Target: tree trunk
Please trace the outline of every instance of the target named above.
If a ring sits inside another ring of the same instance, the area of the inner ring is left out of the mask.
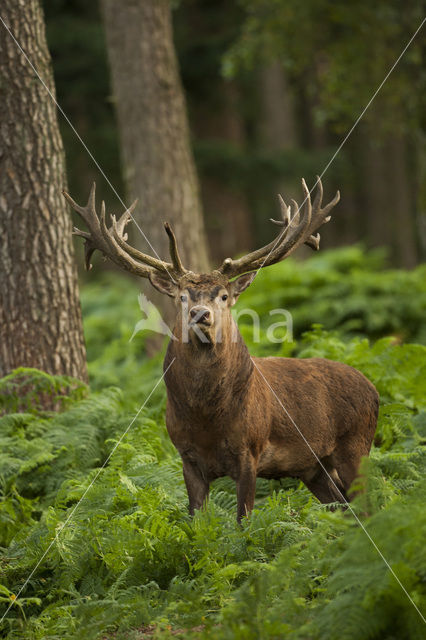
[[[155,250],[161,258],[168,258],[168,241],[162,222],[168,220],[175,230],[184,266],[194,271],[207,271],[208,261],[197,176],[191,150],[185,101],[174,48],[169,0],[103,0],[102,4],[120,138],[123,169],[130,199],[139,198],[139,203],[134,216],[152,246],[147,243],[140,232],[133,232],[132,241],[141,249],[153,255]],[[163,312],[170,313],[163,296],[158,302]],[[156,300],[151,290],[150,298]]]
[[[291,90],[288,81],[286,72],[280,62],[274,62],[259,71],[259,84],[261,108],[261,116],[259,124],[260,137],[265,147],[271,150],[293,149],[297,147],[298,141],[297,129]]]
[[[396,132],[390,136],[388,143],[389,151],[386,155],[389,173],[388,187],[388,211],[392,211],[393,219],[393,229],[394,233],[393,242],[398,266],[406,268],[413,268],[417,263],[417,246],[415,238],[415,200],[413,196],[414,182],[409,172],[408,145],[406,137],[402,133]]]
[[[287,72],[280,61],[275,61],[260,68],[256,76],[259,106],[259,115],[257,125],[257,137],[261,147],[269,152],[273,156],[279,157],[280,152],[291,152],[300,146],[298,126],[296,115],[294,97],[288,78]],[[292,198],[301,203],[301,176],[288,176],[283,172],[271,186],[271,192],[263,195],[266,203],[265,209],[261,210],[260,223],[266,234],[263,239],[263,243],[269,242],[274,236],[275,231],[268,222],[268,212],[277,210],[277,201],[274,194],[281,194],[288,203]],[[310,255],[310,250],[303,246],[298,252],[298,256]]]
[[[419,262],[426,262],[426,136],[423,132],[419,130],[413,140],[414,153],[416,160],[415,186],[417,215],[416,216],[416,231],[419,258]]]
[[[1,329],[0,352],[0,376],[20,366],[37,368],[52,374],[64,374],[87,380],[85,351],[71,238],[71,221],[61,191],[66,185],[64,155],[54,103],[4,26],[0,24],[0,236],[0,323]],[[53,94],[54,86],[51,62],[46,42],[43,14],[38,0],[3,0],[3,18]]]
[[[360,126],[360,134],[363,138],[361,167],[363,172],[362,181],[362,186],[364,194],[364,204],[362,208],[362,215],[365,221],[366,234],[369,246],[392,246],[392,223],[393,211],[389,209],[388,192],[389,186],[386,173],[386,154],[382,142],[377,140],[368,121]]]
[[[220,264],[224,258],[247,252],[256,248],[253,233],[251,215],[249,204],[246,194],[242,190],[219,177],[206,172],[201,178],[201,189],[204,206],[206,224],[211,247],[211,256],[215,265]],[[199,101],[193,109],[193,127],[198,140],[218,142],[222,141],[227,142],[242,151],[246,145],[246,135],[244,129],[244,123],[238,108],[239,94],[239,89],[235,81],[226,81],[221,78],[214,78],[212,82],[215,90],[220,96],[213,108],[207,100]]]
[[[415,199],[412,194],[415,188],[415,181],[410,176],[408,166],[407,141],[403,134],[397,131],[378,137],[374,130],[374,123],[368,123],[361,129],[364,140],[363,148],[364,158],[363,162],[364,174],[363,184],[366,198],[365,209],[367,217],[367,228],[369,244],[375,246],[387,246],[391,248],[393,261],[400,267],[409,268],[416,266],[418,255],[415,233]]]

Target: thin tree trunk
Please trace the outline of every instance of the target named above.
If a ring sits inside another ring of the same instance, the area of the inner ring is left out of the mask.
[[[393,242],[395,250],[397,263],[404,268],[413,268],[417,263],[417,247],[415,239],[415,219],[414,212],[415,204],[413,196],[414,182],[410,177],[408,160],[407,139],[403,134],[396,132],[390,138],[388,142],[389,151],[386,155],[389,173],[388,190],[388,210],[393,216]]]
[[[286,71],[281,62],[275,61],[260,69],[256,77],[257,83],[259,106],[259,117],[257,127],[257,135],[262,147],[277,158],[280,152],[290,152],[297,148],[299,142],[299,138],[293,94]],[[292,198],[299,202],[301,197],[300,177],[288,176],[283,173],[276,181],[273,186],[272,193],[268,194],[268,202],[266,210],[276,212],[277,202],[274,197],[276,193],[280,193],[288,203]],[[263,242],[272,240],[274,232],[273,225],[268,224],[268,219],[265,212],[261,219],[261,226],[268,231]],[[309,249],[303,247],[298,253],[299,257],[304,254],[309,255]]]
[[[415,237],[415,218],[414,214],[415,204],[413,194],[415,181],[410,179],[408,164],[407,141],[403,135],[396,131],[379,138],[374,130],[374,124],[370,123],[362,129],[364,141],[363,146],[363,160],[364,176],[363,183],[366,197],[365,210],[369,244],[375,246],[387,246],[391,248],[394,262],[401,267],[409,268],[414,266],[417,262],[418,252]]]
[[[71,220],[60,190],[66,186],[64,155],[54,103],[5,28],[0,23],[0,243],[0,329],[0,376],[18,367],[34,367],[52,374],[64,374],[87,380],[87,374],[77,281],[71,238]],[[53,94],[54,84],[41,7],[38,0],[3,0],[1,15]]]
[[[312,85],[310,90],[303,87],[301,94],[303,107],[301,111],[303,125],[301,133],[303,135],[305,144],[316,153],[329,149],[336,149],[340,141],[338,137],[333,139],[333,132],[324,120],[317,118],[322,108],[320,97],[320,88],[322,84],[322,65],[321,56],[317,56],[314,61],[314,65],[310,71],[310,77],[305,79],[306,86]],[[321,249],[326,249],[352,243],[359,232],[359,223],[354,190],[350,180],[343,184],[334,182],[333,175],[336,167],[332,167],[323,181],[325,190],[325,199],[327,194],[333,194],[337,189],[341,189],[341,200],[332,216],[333,224],[328,225],[321,234]],[[316,174],[321,175],[327,163],[325,158],[317,165]],[[332,152],[330,150],[328,158],[331,158]],[[312,90],[312,86],[316,86],[316,90]],[[312,175],[312,182],[309,187],[314,183]]]
[[[392,223],[393,211],[389,209],[388,192],[389,186],[386,173],[385,151],[382,142],[378,142],[368,122],[360,129],[363,138],[362,151],[362,168],[363,172],[362,183],[365,200],[362,210],[369,246],[392,246]]]
[[[413,141],[414,152],[414,156],[416,160],[415,186],[416,200],[416,228],[415,232],[417,237],[417,242],[419,258],[419,262],[426,261],[426,136],[423,132],[418,130]]]
[[[279,62],[275,62],[261,69],[259,76],[259,82],[261,109],[261,118],[259,123],[260,137],[265,147],[272,150],[293,149],[297,147],[298,140],[297,129],[291,90],[287,78],[285,70]]]
[[[139,203],[134,215],[153,248],[149,246],[139,232],[133,233],[133,240],[140,248],[153,254],[153,249],[163,258],[168,258],[168,241],[162,223],[167,219],[174,227],[185,266],[195,271],[204,271],[208,269],[207,253],[197,177],[190,145],[186,106],[174,48],[169,0],[103,0],[102,5],[118,122],[125,181],[131,198],[138,197]]]
[[[211,245],[211,253],[214,264],[220,264],[224,258],[232,256],[255,249],[250,208],[246,194],[238,187],[229,185],[226,181],[215,176],[210,175],[206,172],[201,178],[201,185],[205,214],[206,224]],[[226,81],[221,78],[215,78],[214,88],[222,98],[214,108],[205,101],[199,102],[193,110],[194,130],[199,140],[225,141],[242,150],[246,145],[246,135],[244,129],[244,122],[238,109],[239,89],[235,81]]]

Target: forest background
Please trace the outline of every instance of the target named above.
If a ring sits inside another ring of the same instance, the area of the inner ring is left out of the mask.
[[[200,179],[206,230],[213,261],[260,246],[272,236],[268,219],[277,209],[276,192],[300,199],[300,179],[303,175],[311,187],[317,174],[321,173],[421,22],[421,3],[378,2],[373,6],[366,1],[353,2],[257,0],[184,0],[173,4],[174,39],[187,101],[193,150]],[[338,212],[323,238],[323,248],[363,241],[368,246],[387,246],[394,266],[412,267],[425,257],[426,164],[425,151],[425,42],[421,36],[413,42],[347,142],[327,170],[326,186],[331,195],[339,188],[343,197]],[[53,60],[58,100],[119,194],[125,194],[103,24],[98,4],[74,0],[49,0],[45,5],[48,41]],[[70,190],[77,201],[85,201],[91,178],[100,180],[95,166],[69,126],[62,119],[61,130],[65,142]],[[107,185],[99,184],[109,211],[120,206]]]
[[[380,393],[379,423],[370,458],[361,469],[364,492],[347,512],[328,510],[296,480],[258,481],[254,513],[239,528],[235,521],[235,486],[227,477],[214,482],[208,507],[189,519],[180,459],[169,440],[165,425],[165,388],[159,384],[164,348],[148,355],[149,333],[132,334],[141,316],[137,298],[141,283],[116,272],[97,255],[91,273],[83,272],[83,247],[76,241],[89,383],[24,367],[0,379],[0,631],[11,640],[195,637],[225,639],[313,638],[348,640],[423,638],[426,612],[425,497],[426,440],[425,227],[426,192],[425,38],[415,38],[324,175],[326,195],[341,189],[342,200],[322,235],[319,254],[303,249],[298,256],[263,271],[238,303],[260,314],[260,342],[254,342],[250,322],[242,317],[239,327],[253,355],[321,356],[349,363],[368,376]],[[300,200],[300,177],[305,176],[309,187],[324,169],[424,18],[421,2],[311,0],[181,0],[173,3],[173,33],[187,105],[191,142],[201,187],[203,215],[211,264],[269,241],[273,231],[267,220],[277,214],[276,192]],[[120,139],[127,122],[116,123],[117,97],[112,90],[104,22],[112,26],[97,3],[80,0],[46,0],[44,9],[58,101],[119,195],[128,204],[132,190]],[[67,123],[60,118],[70,192],[78,202],[84,202],[93,179],[110,212],[121,212],[122,206]],[[294,340],[273,344],[266,338],[271,308],[287,308],[293,315]],[[156,221],[148,223],[147,236],[167,217],[161,210]],[[122,0],[121,7],[139,4],[132,0]]]

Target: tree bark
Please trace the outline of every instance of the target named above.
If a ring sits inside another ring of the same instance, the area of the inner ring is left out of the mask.
[[[168,240],[162,224],[166,219],[174,227],[184,265],[194,271],[202,272],[208,270],[208,260],[197,176],[191,150],[185,100],[179,74],[177,60],[174,48],[169,0],[103,0],[102,4],[120,139],[125,182],[131,199],[138,197],[139,203],[134,216],[153,247],[151,247],[139,232],[133,232],[132,240],[144,251],[157,252],[161,258],[168,258]]]
[[[64,154],[54,103],[4,26],[0,24],[0,236],[0,324],[1,330],[0,353],[0,376],[20,366],[37,368],[52,374],[65,374],[87,381],[85,351],[71,236],[71,221],[61,191],[66,185]],[[53,94],[55,90],[50,58],[46,41],[43,14],[38,0],[2,0],[2,17]]]

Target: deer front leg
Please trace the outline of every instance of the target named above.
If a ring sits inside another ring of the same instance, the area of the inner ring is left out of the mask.
[[[209,490],[209,484],[203,477],[199,469],[193,462],[183,459],[183,473],[189,500],[189,511],[190,515],[194,515],[195,509],[201,509],[208,496]]]
[[[256,485],[256,464],[253,456],[249,456],[240,462],[240,474],[237,480],[237,520],[240,524],[242,517],[247,516],[252,511],[254,504]]]

